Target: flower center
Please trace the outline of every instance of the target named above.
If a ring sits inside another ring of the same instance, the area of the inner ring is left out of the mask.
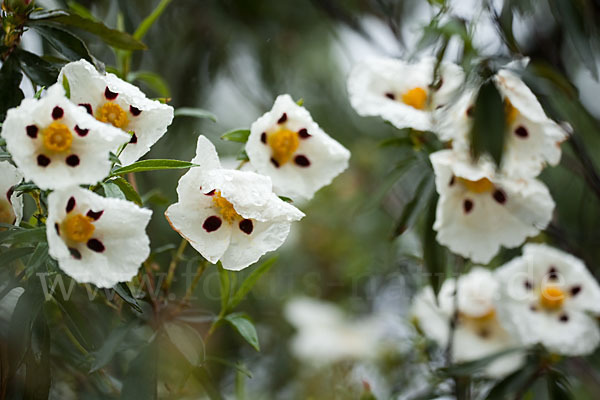
[[[98,109],[96,117],[101,122],[109,123],[118,128],[123,128],[128,124],[128,120],[127,113],[117,104],[113,102],[108,102]]]
[[[425,109],[427,98],[427,92],[423,88],[417,87],[408,91],[402,95],[402,102],[416,109],[421,110]]]
[[[14,214],[13,209],[9,202],[5,200],[0,200],[0,222],[2,223],[11,224],[13,223],[15,219],[15,215]]]
[[[226,198],[222,197],[220,191],[216,191],[212,197],[213,204],[219,209],[219,211],[222,216],[227,222],[231,223],[237,218],[242,218],[236,211],[233,206]]]
[[[72,134],[66,125],[59,122],[52,122],[49,126],[44,129],[43,134],[43,144],[46,149],[53,152],[63,152],[69,150],[71,146],[73,138]]]
[[[564,302],[565,298],[565,294],[559,287],[550,285],[544,288],[541,292],[540,297],[540,304],[545,308],[549,310],[556,310],[561,308]]]
[[[91,237],[95,231],[95,227],[92,222],[94,220],[90,217],[88,217],[81,214],[75,214],[77,215],[68,216],[63,225],[63,230],[66,234],[67,238],[75,242],[83,243],[88,241]]]
[[[276,132],[268,136],[267,141],[268,145],[271,147],[272,153],[272,157],[279,165],[283,165],[290,160],[297,149],[299,145],[299,140],[297,132],[294,132],[287,129],[281,129]]]
[[[486,178],[482,178],[475,181],[469,180],[462,178],[458,178],[458,179],[468,191],[476,193],[482,193],[489,192],[493,190],[494,186],[492,182]]]
[[[512,104],[508,98],[507,97],[504,101],[504,109],[506,121],[507,126],[511,126],[514,122],[518,116],[519,112]]]

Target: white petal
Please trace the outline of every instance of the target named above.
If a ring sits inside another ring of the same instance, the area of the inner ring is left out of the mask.
[[[55,85],[48,89],[47,95],[39,100],[27,99],[19,107],[9,110],[2,128],[2,137],[6,139],[8,149],[17,165],[27,180],[31,180],[42,189],[59,189],[80,184],[94,184],[108,175],[110,169],[109,152],[128,140],[128,135],[118,129],[99,122],[85,112],[83,108],[75,106],[64,97],[64,92],[61,86]],[[43,130],[54,121],[52,114],[56,106],[63,110],[63,116],[55,121],[65,124],[71,132],[73,141],[68,152],[55,153],[44,149],[42,142]],[[27,126],[37,126],[37,135],[31,138],[27,133]],[[47,166],[39,165],[38,158],[41,155],[51,161]],[[67,165],[68,159],[73,156],[77,157],[78,165]],[[84,137],[77,133],[76,128],[87,131]]]
[[[19,225],[23,214],[23,197],[19,196],[15,193],[12,193],[12,188],[23,180],[23,176],[20,171],[7,161],[0,161],[0,197],[0,209],[5,198],[6,200],[12,208],[12,212],[14,215],[14,221],[6,221],[6,223],[14,223],[14,225]]]
[[[310,199],[317,190],[331,183],[333,179],[347,168],[350,152],[339,143],[326,134],[314,121],[306,109],[297,105],[289,95],[280,95],[276,100],[271,111],[266,113],[254,122],[251,127],[251,133],[245,148],[253,167],[261,174],[271,177],[276,193],[286,196]],[[300,144],[290,161],[276,168],[271,161],[271,148],[261,140],[262,134],[277,131],[281,125],[277,122],[285,112],[287,119],[285,125],[286,129],[297,132],[305,128],[310,136],[300,140]],[[294,157],[304,156],[309,162],[309,166],[299,166],[294,161]]]
[[[458,297],[458,306],[462,313],[475,318],[484,316],[494,309],[498,284],[493,274],[490,270],[479,267],[474,267],[468,274],[463,275],[459,278]]]
[[[420,328],[426,336],[437,342],[440,347],[447,347],[449,332],[449,316],[437,306],[433,289],[428,285],[418,294],[413,301],[411,312],[416,318]]]
[[[150,252],[149,240],[145,230],[152,214],[150,210],[140,208],[134,204],[125,200],[102,197],[90,191],[75,187],[52,192],[48,197],[49,207],[49,214],[46,225],[46,230],[49,246],[49,254],[57,260],[60,268],[79,283],[92,283],[99,287],[111,287],[120,282],[128,281],[135,276],[141,263],[147,258]],[[104,247],[104,251],[93,251],[84,243],[72,243],[68,246],[65,240],[59,233],[61,224],[68,213],[66,207],[72,197],[75,201],[75,208],[69,213],[80,213],[85,215],[88,211],[103,212],[94,223],[95,228],[92,238],[99,241]],[[80,252],[81,260],[71,256],[69,246]]]

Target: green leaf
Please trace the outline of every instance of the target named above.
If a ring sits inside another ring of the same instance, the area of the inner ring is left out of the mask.
[[[65,26],[71,26],[88,32],[97,36],[110,46],[121,49],[128,50],[144,50],[148,47],[138,39],[125,32],[109,28],[102,23],[65,10],[56,10],[48,12],[33,14],[28,23],[32,25],[44,23],[56,23]]]
[[[535,378],[538,372],[538,366],[534,363],[527,363],[524,367],[509,375],[495,384],[487,395],[486,400],[504,400],[514,398],[514,394],[515,394],[527,385],[531,385],[535,382]]]
[[[0,242],[5,243],[16,244],[35,243],[36,245],[40,242],[46,242],[46,230],[43,226],[42,228],[25,229],[0,232]]]
[[[198,165],[193,163],[184,161],[167,159],[153,159],[147,160],[138,161],[130,165],[116,169],[111,173],[110,178],[128,173],[132,173],[150,171],[158,170],[183,169],[198,166]]]
[[[431,197],[428,206],[423,243],[423,260],[429,276],[429,280],[435,294],[437,295],[445,278],[445,263],[443,259],[443,250],[436,240],[436,234],[433,228],[436,215],[436,207],[439,196],[435,192]]]
[[[142,200],[140,196],[130,183],[122,177],[118,177],[108,182],[113,183],[118,186],[121,191],[124,195],[126,199],[135,203],[140,206],[144,206]]]
[[[236,156],[236,160],[241,161],[245,161],[245,162],[249,161],[249,158],[247,153],[243,148]]]
[[[163,325],[169,339],[192,366],[196,367],[201,365],[204,361],[204,343],[199,333],[194,329],[188,325],[182,323],[172,322],[168,322]]]
[[[274,257],[267,260],[255,269],[252,272],[243,282],[237,290],[231,299],[228,305],[227,310],[232,310],[242,301],[255,285],[261,276],[263,275],[271,269],[277,260],[277,257]]]
[[[221,135],[221,139],[236,142],[242,143],[246,143],[250,134],[250,130],[246,129],[237,129],[225,133]]]
[[[0,71],[0,97],[0,120],[4,120],[8,110],[19,105],[24,97],[24,95],[20,88],[20,84],[22,79],[22,74],[19,70],[19,65],[16,58],[10,57],[4,62]]]
[[[215,381],[208,371],[205,367],[197,367],[193,369],[194,376],[202,386],[210,400],[224,400],[214,383]]]
[[[0,265],[5,266],[12,262],[32,253],[34,249],[33,247],[25,247],[21,248],[13,248],[6,251],[0,254]]]
[[[24,393],[23,399],[30,400],[44,400],[48,399],[51,385],[51,375],[50,352],[51,343],[50,330],[45,316],[43,312],[39,312],[33,323],[31,335],[31,346],[25,360],[26,370]]]
[[[224,319],[235,328],[240,335],[257,351],[260,351],[258,336],[254,325],[248,316],[242,313],[234,313],[227,315]]]
[[[47,258],[49,257],[48,252],[48,244],[45,242],[40,242],[36,247],[33,253],[29,259],[26,264],[26,277],[30,277],[37,272],[40,267],[43,266]]]
[[[121,392],[121,400],[127,400],[135,399],[154,400],[158,399],[157,388],[157,375],[158,351],[156,343],[152,342],[143,347],[135,359],[133,359],[129,366],[128,372],[123,382],[123,388]]]
[[[491,363],[499,358],[518,351],[522,351],[522,349],[516,348],[502,350],[476,360],[455,364],[441,370],[449,376],[467,377],[479,372]]]
[[[128,74],[127,80],[131,82],[138,81],[145,83],[147,85],[159,95],[166,98],[171,97],[170,90],[165,80],[159,75],[153,72],[145,71],[138,71]]]
[[[127,283],[120,283],[113,287],[115,291],[121,298],[124,301],[132,308],[141,314],[143,311],[139,304],[137,300],[133,295]]]
[[[398,236],[405,232],[409,228],[410,228],[416,219],[420,214],[420,212],[427,203],[427,201],[430,197],[433,190],[433,181],[430,175],[423,177],[416,189],[411,200],[404,206],[402,213],[396,225],[394,232],[394,236]]]
[[[101,185],[104,190],[104,193],[106,197],[111,198],[116,198],[125,200],[126,198],[125,194],[121,191],[120,187],[114,183],[109,181],[110,182],[102,182]]]
[[[63,80],[62,84],[65,91],[65,96],[70,99],[70,85],[68,80],[65,73],[65,75],[63,75]]]
[[[220,287],[221,309],[222,312],[226,312],[227,308],[227,305],[229,301],[231,288],[231,284],[228,271],[223,268],[220,262],[217,265],[219,275]]]
[[[161,0],[161,1],[153,11],[153,12],[144,19],[133,34],[133,37],[139,40],[142,39],[150,28],[165,10],[166,8],[172,0]]]
[[[49,44],[68,59],[72,61],[76,61],[83,58],[92,63],[94,63],[93,59],[87,47],[82,40],[73,34],[63,29],[53,27],[40,25],[34,25],[33,28],[40,33],[41,37],[45,39]]]
[[[212,113],[208,111],[203,109],[197,108],[182,107],[175,110],[174,117],[191,117],[203,119],[209,119],[213,121],[213,122],[217,122],[217,117]]]
[[[37,85],[48,87],[56,82],[59,72],[55,66],[33,53],[18,48],[14,50],[14,54],[19,60],[21,62],[22,68],[26,75]]]
[[[501,162],[506,132],[506,121],[505,108],[502,97],[495,85],[491,80],[482,85],[480,89],[475,102],[473,120],[473,126],[471,132],[471,150],[475,160],[484,153],[488,153],[499,167]]]
[[[94,359],[91,366],[89,373],[92,373],[106,366],[112,359],[119,349],[133,325],[129,324],[127,325],[121,325],[115,329],[111,329],[109,334],[104,341],[99,349],[91,353],[91,355]]]
[[[219,357],[211,356],[207,356],[205,361],[210,361],[218,363],[229,367],[234,368],[240,372],[251,378],[253,377],[251,371],[242,364],[238,362],[232,362],[228,360]]]

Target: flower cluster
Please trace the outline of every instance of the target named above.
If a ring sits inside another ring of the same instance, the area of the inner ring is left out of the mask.
[[[430,154],[438,200],[433,228],[438,242],[453,252],[480,264],[488,264],[502,247],[516,248],[548,226],[551,220],[555,204],[548,188],[537,177],[546,165],[557,165],[561,155],[560,145],[567,135],[558,124],[547,117],[536,97],[514,71],[517,62],[506,65],[489,79],[503,100],[505,123],[503,161],[498,167],[488,154],[473,160],[470,150],[470,136],[473,126],[478,89],[470,87],[458,65],[428,59],[412,64],[393,59],[366,61],[356,66],[349,77],[348,89],[352,105],[361,116],[380,116],[397,127],[431,131],[446,145],[445,149]],[[450,346],[454,362],[471,361],[508,349],[541,344],[552,352],[570,355],[590,354],[600,342],[600,331],[592,315],[600,315],[598,299],[600,287],[581,261],[570,255],[546,245],[526,244],[522,255],[493,271],[477,266],[465,275],[444,282],[437,297],[431,287],[426,288],[414,299],[413,312],[423,333],[443,346]],[[523,351],[514,351],[493,361],[484,372],[491,377],[503,376],[517,369],[524,361]]]

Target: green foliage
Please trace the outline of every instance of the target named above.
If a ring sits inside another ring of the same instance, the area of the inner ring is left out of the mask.
[[[246,129],[236,129],[225,133],[221,135],[221,139],[229,141],[237,142],[242,143],[246,143],[250,134],[250,130]]]
[[[256,330],[249,316],[245,314],[241,313],[232,313],[225,316],[225,320],[234,327],[237,332],[257,351],[260,351],[260,347]]]
[[[202,119],[209,119],[213,121],[213,122],[217,122],[217,119],[215,115],[208,111],[203,109],[197,108],[182,107],[175,110],[174,117],[192,117]]]
[[[176,169],[186,169],[197,165],[190,162],[166,159],[154,159],[150,160],[143,160],[135,162],[127,166],[118,168],[112,171],[110,177],[114,177],[130,173]]]
[[[481,87],[479,91],[475,102],[473,114],[473,126],[471,132],[471,151],[474,158],[477,159],[484,153],[488,153],[499,167],[501,162],[507,128],[506,123],[505,106],[502,97],[493,81],[487,81]]]

